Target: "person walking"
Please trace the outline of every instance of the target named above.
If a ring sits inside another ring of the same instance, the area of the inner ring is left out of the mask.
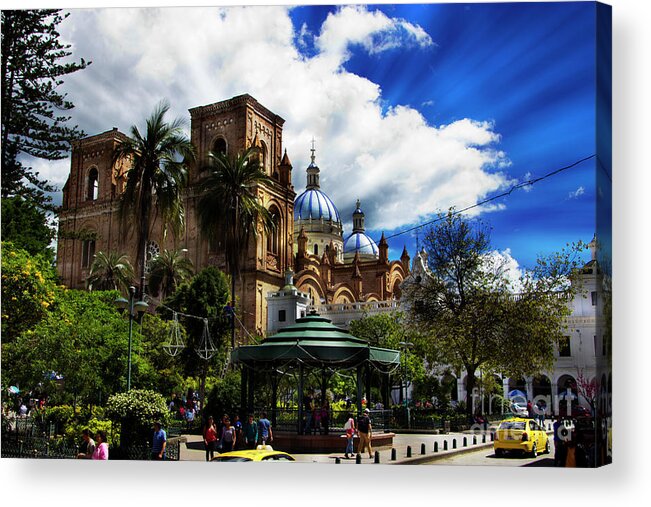
[[[187,430],[189,433],[192,429],[192,428],[194,421],[195,415],[195,411],[193,407],[188,403],[185,410],[185,417]]]
[[[565,464],[566,451],[565,442],[566,435],[569,430],[563,424],[562,416],[558,415],[553,424],[554,459],[554,467],[563,467]]]
[[[80,451],[77,456],[77,459],[92,459],[96,446],[95,441],[91,438],[89,429],[84,429],[82,432],[82,443],[80,446]]]
[[[157,421],[153,425],[153,430],[151,458],[153,460],[164,460],[166,457],[166,448],[167,444],[166,433],[162,428],[161,422]]]
[[[216,427],[215,426],[213,417],[209,416],[203,429],[203,436],[206,453],[206,461],[210,461],[214,458],[214,454],[217,444],[218,439]]]
[[[254,418],[253,414],[249,414],[243,428],[243,433],[244,445],[246,449],[255,449],[258,441],[258,425]]]
[[[92,458],[94,460],[109,460],[109,448],[106,437],[106,433],[102,430],[98,430],[95,436],[96,447],[93,453]]]
[[[236,443],[236,438],[235,427],[231,426],[230,419],[226,418],[224,422],[224,426],[221,433],[221,444],[222,452],[228,452],[232,451]]]
[[[344,426],[347,442],[346,444],[345,457],[347,459],[354,454],[354,446],[353,446],[355,431],[355,422],[352,413],[348,413],[348,419]]]
[[[357,432],[359,436],[358,453],[363,453],[365,449],[368,449],[369,458],[373,458],[373,453],[371,441],[372,437],[372,425],[370,417],[370,410],[366,407],[362,416],[359,418],[357,426]]]
[[[269,442],[273,442],[273,435],[270,421],[267,418],[267,413],[262,411],[261,417],[258,422],[258,434],[259,442],[264,446]]]

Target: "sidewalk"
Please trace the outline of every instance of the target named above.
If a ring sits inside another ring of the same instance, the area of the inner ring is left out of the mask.
[[[391,461],[391,448],[378,449],[380,456],[380,464],[402,464],[415,463],[425,460],[429,460],[438,456],[445,457],[455,454],[493,446],[489,434],[486,434],[486,443],[482,445],[482,434],[454,433],[443,435],[421,434],[395,434],[393,447],[396,451],[396,461]],[[187,443],[181,444],[180,455],[180,461],[205,461],[205,454],[202,437],[198,435],[182,435],[187,439]],[[348,460],[344,459],[345,438],[342,438],[342,452],[329,454],[302,454],[292,453],[297,462],[308,463],[336,463],[336,458],[340,458],[340,464],[356,464],[355,456]],[[374,458],[369,458],[367,452],[362,457],[362,464],[374,464]],[[411,447],[411,458],[407,458],[407,447]],[[424,443],[425,447],[425,455],[421,455],[421,447]],[[438,442],[438,453],[434,452],[434,444]],[[448,451],[444,450],[444,441],[447,441]],[[473,435],[478,443],[473,445]],[[468,447],[463,446],[464,437]],[[456,441],[456,449],[452,447]]]

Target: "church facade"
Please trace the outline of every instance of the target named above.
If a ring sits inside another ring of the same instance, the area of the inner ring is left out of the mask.
[[[208,266],[226,267],[224,253],[219,246],[211,247],[199,228],[197,213],[199,186],[210,150],[235,155],[252,146],[257,148],[259,161],[272,182],[256,187],[257,198],[274,216],[276,227],[272,234],[265,235],[261,227],[248,244],[241,276],[236,282],[238,313],[248,333],[265,335],[267,326],[267,296],[284,286],[286,273],[295,272],[294,282],[299,291],[307,294],[312,305],[348,302],[393,300],[400,297],[400,284],[409,272],[409,257],[405,249],[400,260],[388,261],[388,243],[383,237],[377,245],[365,232],[364,215],[359,204],[353,215],[354,230],[345,238],[341,218],[335,205],[320,188],[314,146],[311,163],[307,169],[307,189],[297,197],[292,182],[293,167],[283,146],[283,118],[267,109],[254,98],[246,94],[223,101],[190,109],[191,139],[197,154],[197,162],[190,170],[188,187],[183,194],[187,227],[177,236],[170,232],[164,234],[164,224],[154,220],[147,249],[147,259],[151,260],[164,249],[182,251],[192,261],[196,271]],[[124,228],[118,218],[118,204],[126,182],[127,165],[113,163],[114,150],[127,136],[115,128],[83,139],[73,144],[70,173],[63,190],[63,203],[59,218],[57,270],[65,286],[80,289],[85,288],[94,255],[99,251],[126,254],[134,264],[136,256],[136,241],[132,231]]]

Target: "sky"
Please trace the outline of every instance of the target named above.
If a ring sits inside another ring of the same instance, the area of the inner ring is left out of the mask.
[[[398,258],[406,245],[412,257],[427,229],[399,234],[451,207],[464,208],[595,153],[595,10],[592,2],[561,3],[388,5],[133,9],[74,9],[60,26],[61,38],[72,45],[74,57],[93,61],[87,69],[66,77],[62,89],[76,105],[70,116],[89,136],[117,127],[126,133],[132,124],[141,125],[162,98],[170,101],[172,114],[189,120],[188,109],[247,93],[286,120],[283,139],[293,166],[293,182],[298,195],[304,190],[312,137],[316,140],[316,160],[321,170],[321,189],[334,201],[344,221],[345,237],[350,233],[355,200],[361,199],[368,234],[378,242],[382,231],[389,238],[390,258]],[[492,227],[492,247],[516,269],[533,265],[537,255],[560,250],[568,242],[591,239],[595,231],[595,163],[591,160],[469,212]],[[69,171],[69,159],[56,162],[33,161],[41,174],[62,188]]]

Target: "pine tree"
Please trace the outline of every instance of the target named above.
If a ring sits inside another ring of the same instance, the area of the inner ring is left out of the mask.
[[[67,157],[71,142],[84,134],[75,126],[68,126],[70,117],[60,113],[74,108],[73,103],[66,99],[66,94],[59,93],[57,89],[63,82],[62,77],[87,67],[92,62],[87,62],[82,58],[80,62],[63,62],[71,55],[70,46],[60,43],[57,27],[69,14],[61,15],[59,10],[3,10],[1,14],[2,26],[1,57],[1,70],[2,173],[1,193],[3,197],[19,195],[43,207],[51,208],[51,199],[44,193],[54,191],[54,187],[44,180],[30,167],[24,166],[24,155],[49,160],[58,160]]]

